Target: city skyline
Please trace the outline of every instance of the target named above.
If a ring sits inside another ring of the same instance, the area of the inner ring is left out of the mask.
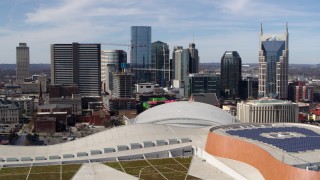
[[[320,62],[320,58],[317,52],[318,48],[317,41],[320,36],[316,31],[320,25],[315,23],[320,15],[317,9],[318,1],[292,1],[288,2],[240,0],[228,0],[220,2],[206,0],[190,3],[186,1],[137,1],[83,0],[79,1],[73,0],[46,1],[42,0],[33,1],[27,0],[18,0],[14,1],[1,1],[0,6],[1,10],[0,27],[0,63],[15,63],[15,47],[20,42],[26,42],[30,48],[30,63],[50,63],[50,44],[79,42],[80,43],[113,43],[130,44],[130,27],[140,25],[152,27],[152,42],[161,41],[168,43],[171,52],[176,45],[186,47],[190,43],[194,42],[199,50],[200,62],[204,63],[219,62],[224,51],[237,51],[242,55],[243,63],[258,63],[258,54],[260,26],[260,21],[264,24],[266,32],[273,34],[282,34],[287,20],[289,25],[290,42],[290,64],[316,64]],[[102,50],[122,49],[130,53],[129,48],[122,46],[103,45]]]

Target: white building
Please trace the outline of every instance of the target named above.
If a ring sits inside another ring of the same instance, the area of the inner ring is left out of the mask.
[[[140,84],[135,84],[135,87],[136,93],[142,93],[140,94],[147,93],[151,93],[153,92],[155,88],[159,88],[159,85],[158,84],[150,83],[138,83]]]
[[[263,99],[244,102],[244,101],[237,104],[237,117],[241,122],[248,123],[267,123],[288,122],[297,122],[298,120],[298,109],[299,109],[297,104],[290,101],[285,101],[273,99],[265,98],[261,98]]]

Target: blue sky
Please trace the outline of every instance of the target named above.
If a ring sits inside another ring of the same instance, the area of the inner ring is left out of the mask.
[[[159,40],[168,43],[171,51],[175,45],[181,45],[187,47],[189,43],[193,41],[193,37],[199,52],[201,62],[219,62],[225,50],[237,50],[245,63],[258,63],[258,49],[260,26],[260,22],[263,22],[264,32],[272,34],[285,33],[285,21],[288,20],[289,28],[289,62],[296,64],[315,64],[320,63],[320,47],[319,43],[320,37],[320,13],[318,9],[320,5],[319,1],[303,0],[210,0],[49,0],[0,0],[0,63],[15,63],[15,49],[19,42],[26,42],[30,48],[30,63],[50,63],[50,44],[78,42],[83,43],[115,43],[130,44],[130,26],[137,25],[152,26],[152,42]],[[122,49],[128,51],[128,47],[120,46],[103,45],[102,49]]]

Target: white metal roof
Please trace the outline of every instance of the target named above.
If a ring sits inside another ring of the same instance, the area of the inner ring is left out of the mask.
[[[147,123],[150,124],[163,124],[175,126],[186,127],[202,127],[215,125],[220,124],[229,124],[234,123],[236,118],[225,111],[221,109],[214,106],[202,103],[196,102],[181,101],[179,102],[174,102],[161,105],[152,108],[142,113],[136,117],[135,122],[137,124]]]

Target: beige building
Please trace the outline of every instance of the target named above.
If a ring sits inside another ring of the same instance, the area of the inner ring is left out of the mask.
[[[265,98],[258,100],[254,100],[245,102],[243,101],[237,104],[237,117],[241,122],[246,123],[268,123],[289,122],[298,122],[298,110],[299,108],[297,104],[290,101],[285,101],[273,99]]]

